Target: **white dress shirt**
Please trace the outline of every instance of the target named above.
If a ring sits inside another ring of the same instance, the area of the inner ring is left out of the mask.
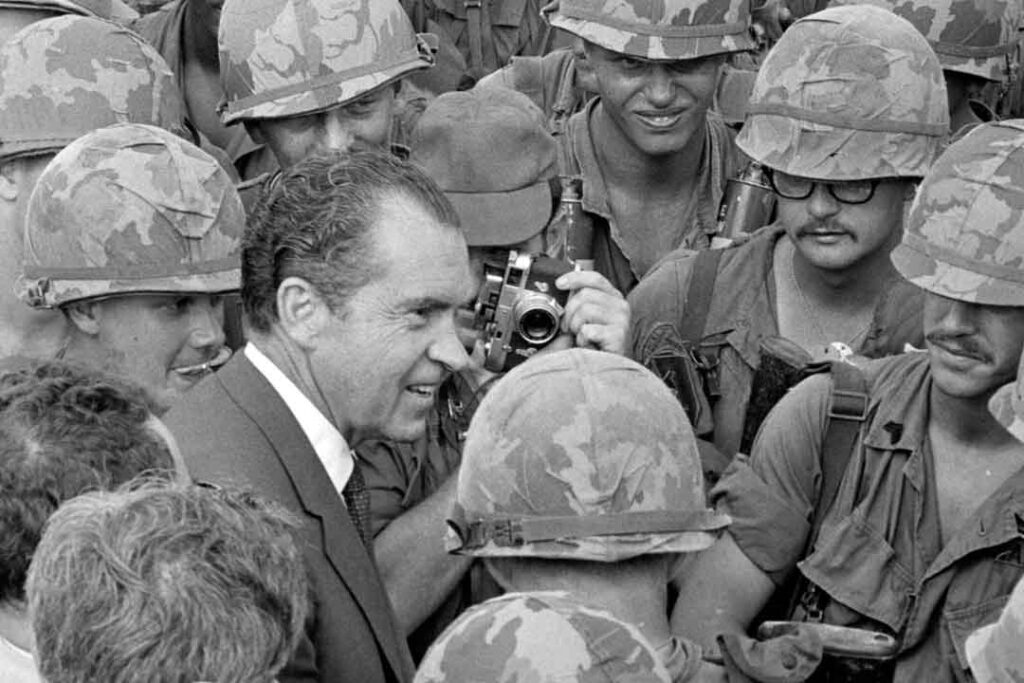
[[[313,448],[337,492],[341,494],[350,477],[354,467],[353,453],[344,438],[337,429],[305,395],[270,359],[251,343],[247,343],[244,349],[244,354],[273,387],[290,410]]]

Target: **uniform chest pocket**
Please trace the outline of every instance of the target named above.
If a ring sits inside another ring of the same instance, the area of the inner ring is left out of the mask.
[[[906,618],[914,586],[912,574],[900,561],[892,546],[856,512],[834,524],[824,527],[812,554],[797,565],[804,575],[828,594],[831,598],[854,612],[885,625],[894,633],[899,633]]]

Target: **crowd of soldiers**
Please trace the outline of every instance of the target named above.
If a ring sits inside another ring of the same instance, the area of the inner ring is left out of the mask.
[[[990,682],[1024,681],[1024,123],[1020,83],[1022,8],[1018,0],[792,0],[387,0],[0,0],[0,683],[266,682],[465,683],[572,681]]]

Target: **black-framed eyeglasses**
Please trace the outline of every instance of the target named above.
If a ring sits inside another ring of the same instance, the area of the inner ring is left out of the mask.
[[[832,197],[841,203],[854,205],[866,203],[871,200],[881,179],[827,182],[791,175],[774,169],[766,169],[768,173],[768,178],[772,188],[779,196],[787,199],[802,200],[809,198],[813,193],[817,185],[824,185]]]

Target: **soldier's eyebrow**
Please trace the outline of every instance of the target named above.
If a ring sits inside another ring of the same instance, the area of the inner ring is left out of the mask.
[[[446,310],[457,306],[458,302],[443,299],[427,295],[411,298],[403,301],[400,306],[402,310],[409,311],[421,311],[434,312]]]

